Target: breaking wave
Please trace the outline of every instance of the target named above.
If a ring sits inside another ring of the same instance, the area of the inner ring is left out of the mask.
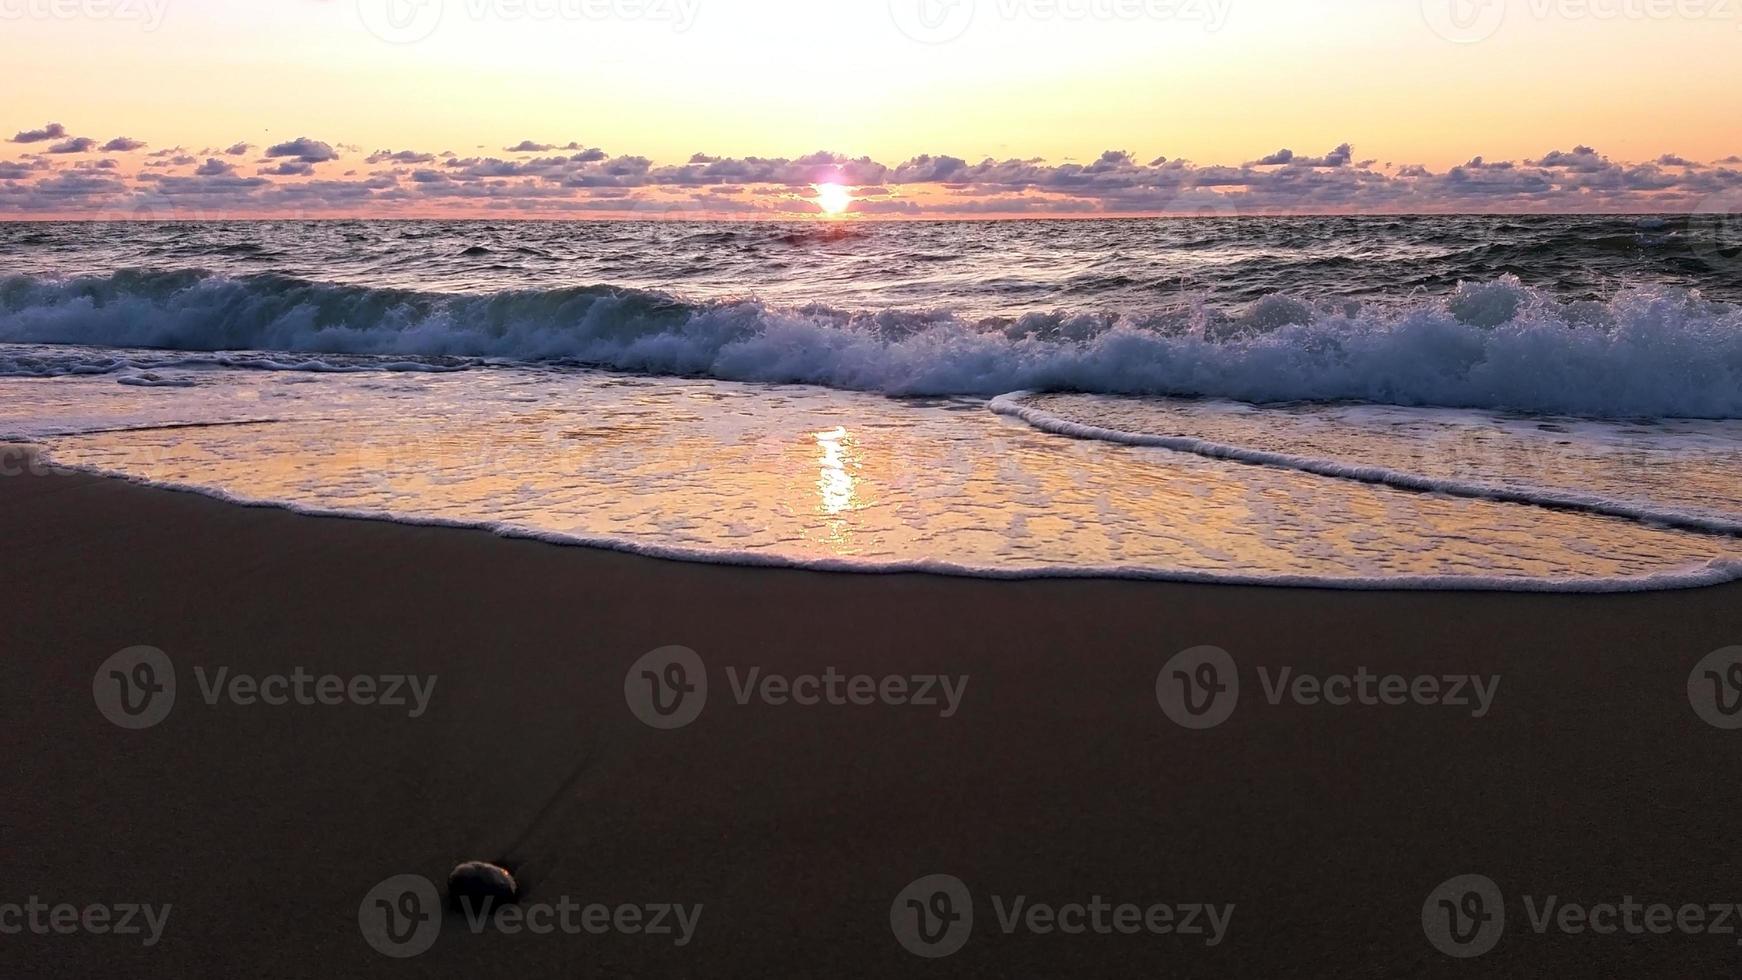
[[[659,292],[599,286],[475,293],[445,293],[323,283],[277,275],[229,276],[200,271],[128,271],[89,277],[11,276],[0,280],[0,342],[196,352],[263,351],[298,355],[233,365],[307,370],[356,369],[358,356],[391,358],[392,369],[448,369],[497,361],[586,365],[621,371],[702,376],[734,381],[807,384],[896,395],[993,395],[1018,390],[1217,397],[1257,402],[1341,400],[1609,417],[1742,418],[1742,308],[1662,285],[1624,290],[1605,301],[1562,301],[1510,278],[1460,285],[1443,296],[1414,295],[1389,303],[1319,305],[1287,296],[1270,296],[1232,314],[1202,305],[1143,315],[1055,311],[977,320],[943,310],[850,311],[819,305],[780,308],[754,299],[690,302]],[[120,372],[142,366],[103,350],[47,356],[40,352],[0,356],[0,375]]]

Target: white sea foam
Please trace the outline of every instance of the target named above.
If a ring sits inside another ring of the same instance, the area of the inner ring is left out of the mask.
[[[1602,417],[1742,418],[1742,309],[1662,286],[1625,291],[1606,302],[1561,303],[1512,279],[1465,285],[1445,297],[1401,300],[1383,308],[1324,308],[1277,296],[1231,318],[1204,307],[1151,316],[1050,312],[996,320],[971,320],[947,312],[850,312],[819,306],[779,308],[753,301],[689,303],[655,292],[595,287],[473,295],[425,293],[307,282],[279,276],[227,277],[198,273],[125,273],[82,279],[15,277],[0,282],[0,342],[164,349],[195,352],[250,350],[302,354],[199,354],[183,363],[295,370],[454,370],[485,358],[514,362],[572,362],[626,371],[761,382],[803,383],[897,395],[992,395],[1020,389],[1232,398],[1250,402],[1358,400],[1384,404],[1502,409]],[[0,353],[0,374],[45,375],[168,367],[177,356],[31,348]]]

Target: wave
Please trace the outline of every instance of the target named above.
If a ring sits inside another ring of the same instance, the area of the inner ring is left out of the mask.
[[[1046,433],[1125,445],[1161,448],[1205,457],[1294,470],[1317,475],[1414,491],[1580,512],[1641,522],[1650,525],[1717,535],[1742,536],[1742,520],[1692,513],[1572,490],[1543,487],[1512,487],[1425,475],[1389,468],[1218,443],[1193,437],[1122,431],[1064,419],[1022,402],[1028,392],[1016,392],[994,398],[988,406],[995,413],[1019,419]]]
[[[896,395],[987,397],[1016,390],[1217,397],[1253,402],[1350,401],[1607,417],[1742,418],[1742,308],[1669,287],[1630,288],[1605,301],[1560,302],[1511,278],[1461,285],[1442,297],[1410,296],[1388,303],[1318,305],[1286,296],[1269,296],[1232,315],[1201,305],[1151,315],[1059,311],[977,320],[946,310],[850,311],[820,305],[780,308],[755,300],[691,302],[657,292],[601,285],[474,294],[428,292],[308,281],[275,274],[227,276],[200,271],[128,271],[88,277],[11,276],[0,280],[0,342],[199,351],[272,351],[308,355],[383,356],[406,359],[548,362],[749,382],[802,383]],[[40,356],[30,365],[0,363],[0,373],[55,373]],[[71,359],[96,372],[106,354]]]

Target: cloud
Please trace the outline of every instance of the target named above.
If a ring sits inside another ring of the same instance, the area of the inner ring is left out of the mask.
[[[66,134],[66,129],[62,124],[51,122],[41,129],[35,130],[20,131],[11,138],[10,142],[25,144],[63,138]]]
[[[280,158],[289,157],[307,165],[335,160],[340,154],[328,143],[304,137],[300,137],[294,140],[273,145],[266,150],[265,156],[269,158]]]
[[[468,157],[412,150],[378,150],[339,178],[317,179],[317,165],[340,156],[332,146],[306,137],[269,147],[257,173],[243,178],[229,161],[252,152],[247,143],[194,156],[179,147],[147,153],[143,172],[121,181],[115,161],[29,153],[0,167],[0,213],[133,213],[158,207],[137,195],[160,192],[202,213],[227,215],[472,216],[487,214],[708,214],[785,219],[815,212],[813,183],[838,182],[855,187],[854,214],[892,216],[1381,213],[1692,210],[1703,202],[1742,192],[1742,171],[1726,165],[1701,166],[1669,153],[1634,164],[1613,161],[1587,145],[1520,162],[1475,157],[1442,173],[1413,164],[1375,171],[1373,161],[1356,161],[1349,143],[1316,158],[1284,150],[1247,164],[1217,165],[1110,149],[1086,160],[982,159],[926,153],[892,166],[866,157],[820,151],[796,157],[729,157],[697,152],[672,165],[574,144],[557,149]]]
[[[1314,161],[1308,161],[1304,165],[1320,167],[1341,167],[1349,165],[1352,159],[1352,146],[1348,143],[1344,143],[1328,153],[1324,157]]]
[[[130,152],[146,146],[144,142],[125,137],[117,137],[100,146],[103,152]]]
[[[389,162],[414,164],[431,162],[436,159],[435,155],[408,150],[395,152],[384,150],[380,150],[366,158],[366,162],[370,164],[377,164]]]
[[[1594,172],[1603,170],[1610,166],[1609,162],[1590,146],[1578,145],[1572,152],[1552,151],[1539,160],[1526,162],[1530,165],[1554,169],[1563,169],[1584,172]]]
[[[1345,142],[1322,157],[1301,157],[1290,149],[1285,148],[1246,165],[1253,167],[1286,166],[1313,168],[1332,168],[1348,166],[1352,160],[1352,146]],[[1373,161],[1366,161],[1362,166],[1367,167],[1372,166]]]
[[[542,143],[531,140],[523,140],[518,144],[504,148],[504,152],[515,153],[525,153],[548,152],[555,150],[566,150],[570,151],[582,149],[581,144],[571,141],[565,145],[559,146],[554,144]]]
[[[307,176],[314,174],[314,167],[313,163],[297,160],[284,160],[275,167],[257,171],[262,175],[291,176]]]
[[[48,152],[52,154],[76,154],[88,152],[97,147],[96,140],[85,137],[76,137],[56,144],[49,148]]]

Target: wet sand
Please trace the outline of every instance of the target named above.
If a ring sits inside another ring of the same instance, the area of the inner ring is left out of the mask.
[[[1706,724],[1688,704],[1688,673],[1709,652],[1742,642],[1742,587],[1618,596],[1336,592],[1104,581],[994,582],[912,575],[861,576],[675,563],[452,530],[300,516],[83,475],[0,477],[7,638],[0,687],[12,764],[0,770],[1,902],[171,904],[160,942],[118,935],[0,935],[0,976],[1174,976],[1729,976],[1742,960],[1735,935],[1535,933],[1523,899],[1708,905],[1742,901],[1732,822],[1742,799],[1742,733]],[[359,930],[359,904],[381,880],[407,873],[439,881],[458,860],[502,860],[521,874],[525,904],[702,905],[693,936],[469,933],[462,915],[445,915],[432,949],[405,960],[379,954]],[[1270,704],[1264,682],[1285,667],[1312,675],[1499,676],[1491,706]],[[1234,905],[1223,935],[1003,933],[998,912],[1018,895],[1033,904]],[[435,677],[426,707],[206,701],[202,679],[298,674]],[[961,683],[959,705],[738,703],[733,680],[825,673],[946,677]],[[1438,884],[1467,872],[1490,876],[1506,896],[1506,930],[1491,953],[1463,962],[1440,953],[1423,934],[1423,904]],[[1204,731],[1176,725],[1157,703],[1156,676],[1178,651],[1219,646],[1238,662],[1242,691],[1230,718]],[[913,880],[953,874],[973,893],[974,927],[958,953],[922,960],[896,941],[890,906]],[[687,727],[657,730],[631,712],[624,681],[643,654],[675,643],[695,650],[708,674],[707,706]],[[144,644],[174,663],[177,701],[159,725],[126,731],[97,709],[93,677],[112,654]]]

